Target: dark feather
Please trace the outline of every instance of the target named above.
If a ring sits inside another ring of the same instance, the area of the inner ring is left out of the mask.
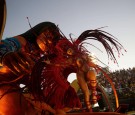
[[[75,43],[79,45],[81,43],[86,40],[90,39],[99,41],[100,42],[101,42],[105,49],[108,55],[108,59],[110,55],[111,56],[111,60],[112,58],[116,63],[117,61],[114,54],[112,46],[113,47],[114,47],[118,53],[119,56],[120,54],[120,50],[124,48],[123,47],[118,41],[115,37],[108,33],[104,31],[95,29],[96,30],[87,30],[82,33],[75,42]]]

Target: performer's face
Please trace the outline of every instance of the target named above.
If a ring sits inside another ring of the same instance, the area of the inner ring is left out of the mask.
[[[46,52],[50,49],[48,48],[53,46],[53,41],[54,35],[52,34],[53,33],[48,30],[45,30],[44,32],[39,35],[37,39],[37,43],[39,47],[43,52]]]

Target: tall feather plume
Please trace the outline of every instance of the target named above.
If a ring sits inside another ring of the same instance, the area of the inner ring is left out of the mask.
[[[86,40],[90,39],[99,41],[100,42],[101,42],[105,49],[107,53],[109,59],[109,55],[113,61],[117,63],[117,61],[114,54],[113,49],[114,47],[118,53],[119,56],[121,52],[120,53],[121,49],[125,49],[123,47],[118,41],[115,37],[108,33],[104,31],[97,29],[94,30],[87,30],[82,33],[78,38],[77,40],[76,38],[75,44],[79,45],[81,43]]]

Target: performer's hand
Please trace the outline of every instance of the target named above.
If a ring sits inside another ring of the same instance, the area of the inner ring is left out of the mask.
[[[4,56],[2,61],[3,65],[3,66],[7,66],[12,72],[18,76],[24,74],[29,74],[31,73],[31,69],[32,69],[34,65],[34,61],[29,57],[29,55],[22,51],[18,51],[20,52],[13,52],[9,53]]]

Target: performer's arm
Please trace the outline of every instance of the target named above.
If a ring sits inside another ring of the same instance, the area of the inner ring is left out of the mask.
[[[8,53],[15,52],[19,51],[20,50],[26,45],[26,41],[23,37],[19,36],[15,36],[17,37],[7,38],[5,40],[1,40],[0,45],[0,63],[2,64],[4,56],[8,54]]]
[[[22,75],[20,74],[25,73],[27,72],[28,74],[28,70],[34,65],[34,63],[26,53],[27,52],[23,51],[24,46],[25,48],[26,42],[24,38],[20,36],[17,36],[12,38],[8,38],[6,39],[1,41],[0,44],[0,62],[2,66],[7,67],[15,74],[18,75]]]

